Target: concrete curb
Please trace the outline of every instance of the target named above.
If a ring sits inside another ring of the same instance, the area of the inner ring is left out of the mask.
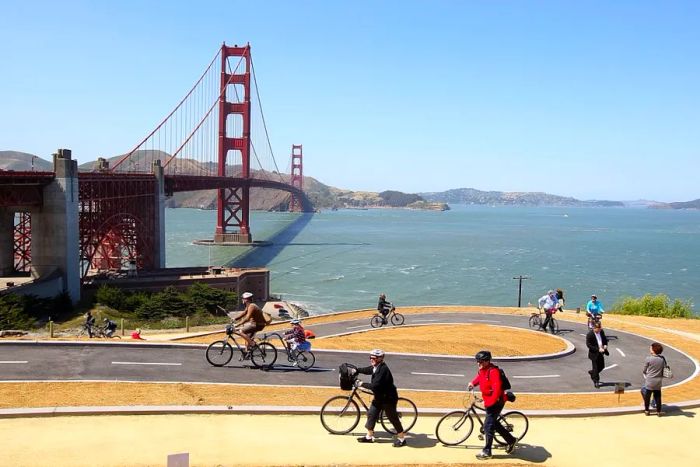
[[[149,347],[176,348],[190,347],[191,348],[206,348],[209,344],[200,344],[194,343],[190,344],[184,343],[162,342],[146,342],[125,340],[125,341],[116,340],[108,341],[69,341],[33,340],[1,340],[0,345],[39,345],[62,346],[77,346],[81,345],[94,346],[128,346],[148,348]]]
[[[66,416],[144,415],[214,414],[302,415],[318,415],[321,407],[287,406],[103,406],[79,406],[77,407],[53,407],[0,409],[0,419]],[[525,410],[519,411],[530,417],[538,418],[551,417],[592,417],[637,414],[641,414],[642,407],[614,407],[610,408],[575,409],[567,410]],[[693,408],[700,407],[700,400],[692,400],[664,406],[664,412],[668,413],[679,412],[686,408]],[[454,408],[421,408],[418,415],[431,416],[439,416],[455,410]]]

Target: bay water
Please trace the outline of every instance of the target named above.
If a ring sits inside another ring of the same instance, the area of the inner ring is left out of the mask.
[[[271,240],[274,244],[263,247],[225,247],[192,245],[194,239],[213,238],[216,212],[191,209],[166,209],[167,267],[215,265],[268,267],[271,272],[271,293],[299,304],[313,314],[374,307],[381,292],[398,305],[445,305],[450,304],[508,306],[517,306],[519,274],[528,277],[523,283],[522,304],[534,303],[549,289],[562,288],[565,292],[567,308],[584,307],[591,294],[596,293],[607,309],[620,297],[662,293],[693,302],[695,312],[700,301],[700,211],[606,208],[453,206],[446,212],[394,209],[342,210],[308,214],[257,212],[250,214],[254,240]]]

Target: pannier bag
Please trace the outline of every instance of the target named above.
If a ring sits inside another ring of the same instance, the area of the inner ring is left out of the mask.
[[[356,367],[350,364],[346,363],[342,363],[339,367],[339,377],[340,389],[345,390],[351,390],[353,387],[353,383],[355,379],[355,374],[351,374],[350,369],[356,369]]]

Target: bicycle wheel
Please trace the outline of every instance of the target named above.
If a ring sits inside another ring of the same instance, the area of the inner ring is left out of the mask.
[[[440,442],[445,445],[457,445],[465,441],[471,434],[474,426],[474,422],[471,416],[468,412],[461,410],[457,410],[449,413],[443,416],[439,421],[437,425],[435,434]]]
[[[537,315],[531,315],[529,319],[529,326],[532,328],[540,328],[541,326],[541,320],[539,316]]]
[[[360,418],[360,411],[358,405],[354,400],[347,396],[336,396],[326,401],[322,408],[320,415],[321,422],[325,429],[333,434],[345,434],[350,432],[358,425]]]
[[[415,404],[408,399],[400,397],[397,402],[397,412],[403,428],[404,432],[408,432],[415,424],[417,420],[417,409]],[[384,411],[380,415],[380,422],[386,431],[392,434],[396,434],[396,431],[386,415]]]
[[[376,315],[371,319],[370,324],[372,328],[377,328],[382,326],[383,325],[383,321],[381,317],[378,315]]]
[[[209,363],[214,366],[219,367],[226,365],[231,359],[233,355],[233,348],[228,342],[221,340],[223,341],[215,341],[208,346],[206,350],[206,358]]]
[[[404,316],[398,313],[394,313],[391,317],[391,323],[394,325],[402,325],[404,322]]]
[[[271,343],[263,342],[253,346],[251,353],[251,363],[257,368],[270,369],[276,361],[277,355],[277,350]]]
[[[297,366],[307,372],[311,367],[312,368],[315,362],[315,358],[314,354],[310,351],[301,351],[296,353],[296,360]]]
[[[518,411],[511,411],[499,416],[498,420],[506,429],[511,435],[515,437],[517,441],[521,440],[525,435],[529,427],[529,422],[526,416],[522,413]],[[503,445],[507,444],[501,435],[496,431],[494,435],[494,439],[498,444]]]

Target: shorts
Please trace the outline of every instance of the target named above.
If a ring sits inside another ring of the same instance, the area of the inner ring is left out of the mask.
[[[253,322],[246,322],[246,323],[242,325],[239,332],[247,336],[252,338],[255,334],[256,332],[261,330],[264,329],[264,326],[260,326]]]

